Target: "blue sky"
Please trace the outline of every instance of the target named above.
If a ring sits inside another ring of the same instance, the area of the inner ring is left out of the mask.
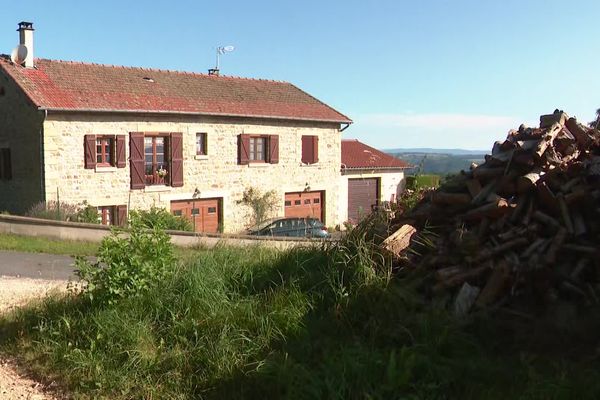
[[[234,45],[237,50],[222,57],[221,69],[223,74],[283,80],[292,82],[352,118],[356,122],[343,133],[345,138],[357,138],[378,148],[417,147],[489,149],[494,141],[503,138],[508,130],[522,123],[535,124],[539,115],[560,108],[586,122],[592,119],[600,103],[600,2],[591,0],[573,1],[538,0],[370,1],[366,0],[240,1],[58,1],[5,1],[0,19],[0,53],[8,54],[17,43],[17,23],[23,19],[35,23],[35,57],[204,72],[213,65],[216,45]]]

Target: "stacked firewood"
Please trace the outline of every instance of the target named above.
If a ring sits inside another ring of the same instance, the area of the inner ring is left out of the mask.
[[[429,268],[433,271],[432,293],[448,292],[456,295],[457,312],[464,313],[474,307],[490,307],[520,298],[541,305],[561,298],[587,304],[598,303],[600,298],[600,132],[580,123],[557,109],[553,114],[540,116],[540,128],[520,127],[509,132],[505,141],[496,143],[482,165],[474,165],[437,190],[431,192],[410,213],[400,216],[395,222],[399,229],[384,242],[384,247],[399,257],[404,270]]]

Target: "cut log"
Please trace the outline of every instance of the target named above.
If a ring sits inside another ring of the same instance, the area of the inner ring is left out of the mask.
[[[550,127],[555,124],[562,126],[564,126],[566,122],[569,118],[567,114],[561,111],[556,110],[553,114],[541,115],[540,118],[540,128],[542,129]]]
[[[438,292],[441,290],[454,287],[462,284],[468,280],[478,278],[486,272],[490,270],[490,267],[486,265],[472,269],[466,271],[458,274],[453,275],[449,278],[434,285],[433,290],[434,292]]]
[[[473,170],[473,177],[481,181],[488,181],[498,177],[504,175],[505,169],[504,167],[488,167],[483,165],[478,167]]]
[[[506,262],[502,260],[494,268],[486,284],[477,299],[475,303],[477,307],[485,307],[497,301],[503,294],[507,288],[510,281],[510,266]]]
[[[549,264],[555,263],[557,258],[558,252],[563,245],[566,239],[567,235],[567,230],[564,228],[560,228],[554,237],[546,253],[545,258],[545,262]]]
[[[562,129],[562,125],[556,122],[550,127],[550,129],[543,135],[542,139],[535,149],[533,154],[539,160],[545,152],[547,148],[551,145],[554,139]]]
[[[390,236],[384,240],[382,244],[383,248],[387,250],[396,256],[400,256],[401,252],[405,250],[410,244],[411,237],[416,233],[416,229],[412,226],[407,224],[402,226],[395,232]]]
[[[432,198],[432,202],[436,204],[461,205],[466,205],[470,204],[472,199],[470,195],[465,193],[466,194],[460,193],[447,193],[438,191],[438,192],[433,193]]]
[[[506,251],[517,248],[522,247],[528,244],[529,240],[523,237],[519,237],[507,242],[501,244],[494,247],[490,249],[484,250],[477,256],[472,258],[466,258],[473,263],[477,263],[491,258]]]
[[[565,124],[567,128],[575,138],[579,146],[583,148],[587,148],[591,141],[591,139],[588,133],[590,129],[586,127],[581,124],[579,124],[575,118],[569,118]]]
[[[557,229],[561,227],[560,223],[554,218],[540,211],[535,211],[532,216],[532,218],[540,222],[545,225],[554,229]]]
[[[580,212],[577,211],[572,213],[572,217],[574,229],[574,234],[575,236],[579,236],[583,235],[587,233],[587,229],[583,216]]]
[[[517,179],[516,185],[518,193],[522,193],[521,194],[529,192],[536,188],[536,184],[540,178],[540,170],[536,171],[533,171],[522,176]]]
[[[505,199],[501,198],[499,200],[492,202],[471,210],[461,216],[462,219],[469,220],[477,220],[485,217],[496,218],[511,210],[511,207]]]
[[[482,188],[481,184],[480,183],[477,179],[469,179],[471,180],[467,180],[465,184],[472,198],[474,198],[481,192]]]
[[[561,217],[564,225],[566,228],[568,233],[570,234],[574,234],[574,228],[573,223],[570,216],[570,212],[567,205],[563,195],[559,194],[560,195],[556,196],[560,209],[561,213]]]

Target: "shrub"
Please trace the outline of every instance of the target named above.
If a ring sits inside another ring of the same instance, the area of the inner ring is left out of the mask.
[[[53,220],[62,221],[76,221],[79,206],[59,201],[48,201],[46,202],[42,201],[33,205],[25,215],[29,217]]]
[[[252,222],[248,225],[259,224],[266,220],[276,207],[279,200],[274,189],[265,193],[261,193],[258,189],[252,188],[246,188],[243,194],[242,200],[238,201],[238,203],[250,207],[252,214]]]
[[[144,226],[151,229],[159,228],[165,230],[193,231],[193,226],[186,218],[174,215],[168,212],[166,209],[153,206],[148,210],[134,210],[130,213],[132,218],[136,219]]]
[[[102,241],[98,253],[98,260],[93,263],[80,257],[76,261],[77,273],[83,283],[82,292],[92,301],[104,304],[112,304],[120,299],[138,296],[162,282],[170,272],[175,260],[170,237],[159,227],[149,230],[142,222],[139,216],[134,214],[131,219],[131,227],[128,237],[120,237],[120,230],[114,229],[111,234]]]
[[[87,204],[88,203],[84,202],[82,207],[77,213],[76,218],[77,222],[90,223],[94,223],[99,224],[100,222],[98,212],[98,208]]]

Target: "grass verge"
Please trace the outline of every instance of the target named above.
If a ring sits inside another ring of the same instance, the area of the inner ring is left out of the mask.
[[[244,248],[218,247],[212,250],[198,250],[155,289],[110,305],[98,305],[87,297],[70,295],[50,298],[5,317],[0,321],[1,350],[15,354],[37,375],[60,381],[76,398],[143,399],[247,398],[326,399],[574,399],[595,399],[600,391],[600,370],[594,358],[574,361],[562,356],[529,353],[511,343],[511,332],[496,330],[493,320],[474,321],[466,327],[452,319],[443,309],[422,303],[414,292],[416,281],[392,277],[389,262],[362,234],[350,235],[343,243],[322,248],[296,249],[280,252],[258,247]]]
[[[0,234],[0,250],[16,251],[36,253],[41,253],[67,255],[75,255],[82,256],[93,255],[97,252],[99,245],[95,243],[80,241],[72,241],[58,240],[40,237],[21,236],[10,234]]]

